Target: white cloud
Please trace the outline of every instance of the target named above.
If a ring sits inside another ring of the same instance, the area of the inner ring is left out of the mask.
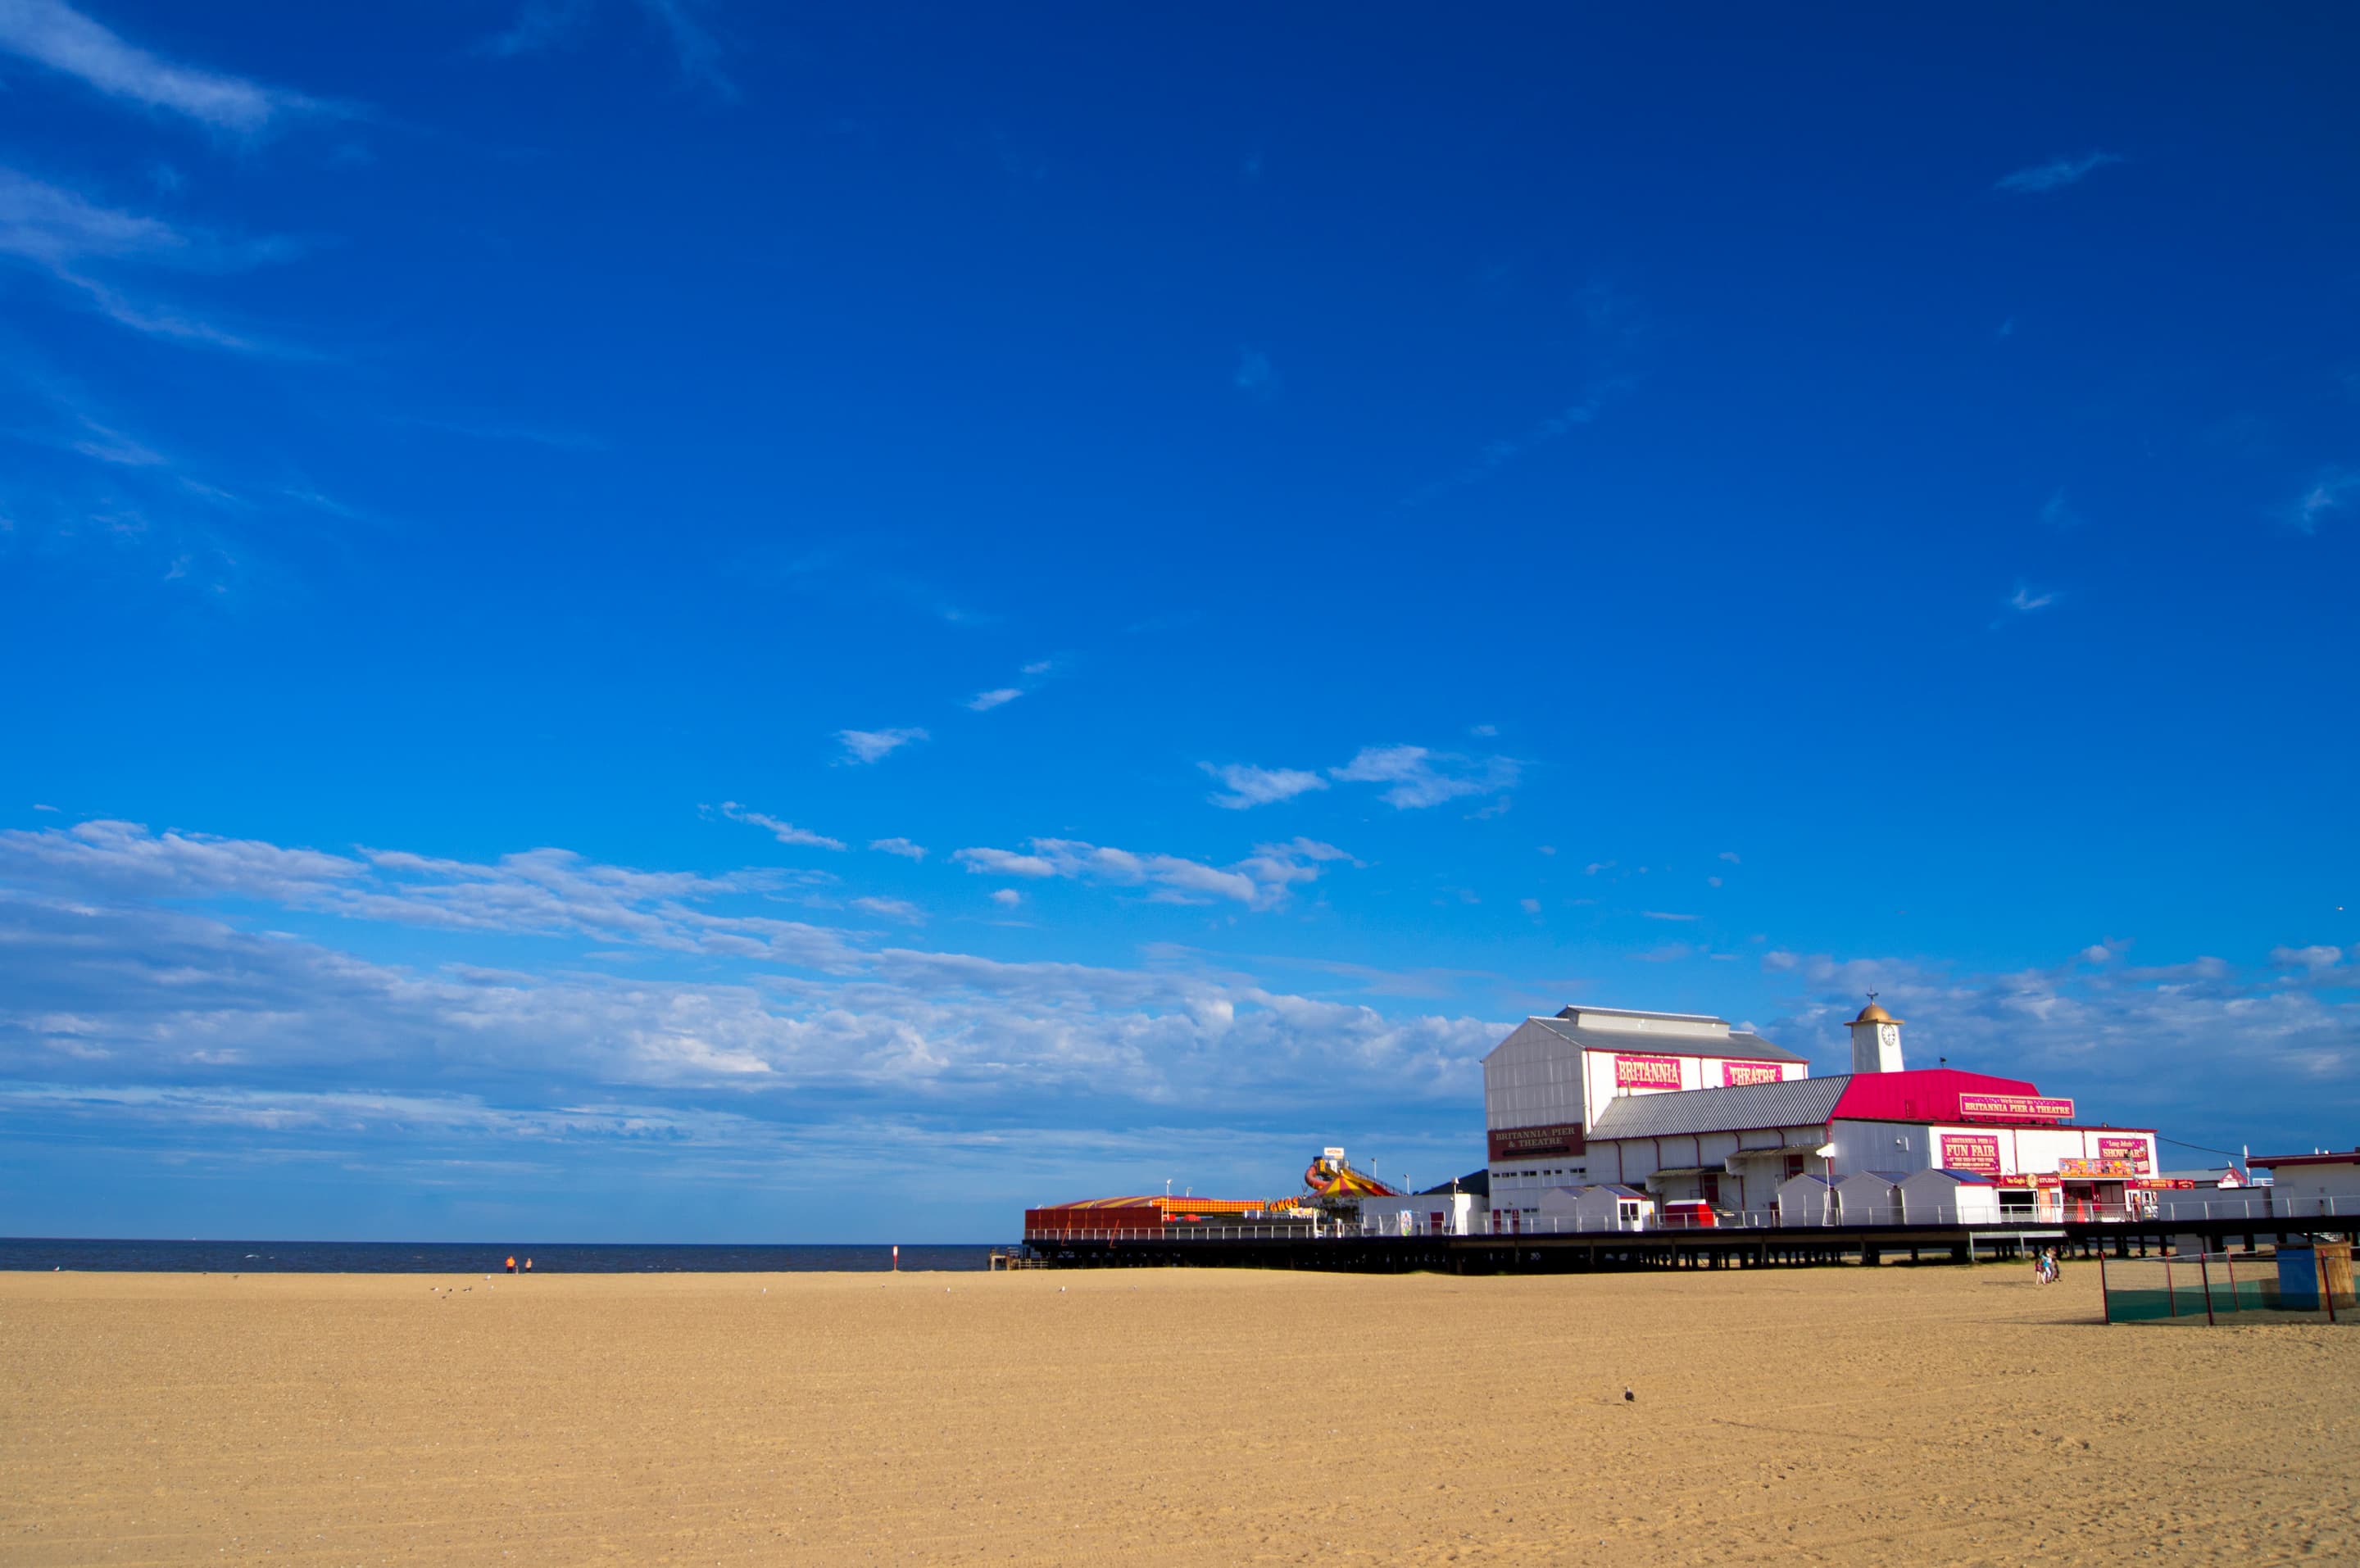
[[[1697,920],[1700,918],[1697,914],[1648,910],[1644,910],[1643,917],[1650,920],[1682,922]]]
[[[923,910],[914,904],[905,900],[874,896],[857,898],[851,900],[853,907],[886,918],[912,924],[923,923],[925,918]]]
[[[846,749],[847,760],[864,764],[875,763],[902,746],[929,739],[928,731],[912,727],[873,731],[844,730],[836,733],[836,738]]]
[[[2047,590],[2035,591],[2020,581],[2005,602],[2006,609],[2017,615],[2028,615],[2053,605],[2060,596],[2057,592]]]
[[[1239,362],[1232,377],[1233,385],[1239,391],[1257,399],[1266,400],[1276,396],[1280,383],[1278,374],[1268,356],[1258,350],[1244,348],[1240,351]]]
[[[989,896],[992,901],[1007,908],[1014,908],[1022,902],[1022,894],[1015,888],[1000,888],[993,891]]]
[[[1072,840],[1034,839],[1028,842],[1029,854],[985,847],[961,849],[953,855],[973,874],[1038,879],[1054,877],[1127,887],[1149,887],[1152,901],[1185,903],[1221,898],[1264,909],[1284,901],[1293,887],[1316,880],[1322,864],[1351,858],[1346,852],[1317,841],[1298,837],[1284,844],[1258,845],[1253,854],[1227,868],[1165,854],[1138,853]]]
[[[731,820],[758,827],[769,832],[781,844],[814,847],[841,851],[847,847],[842,841],[799,827],[769,815],[746,808],[734,801],[724,801],[719,808],[720,814]]]
[[[1497,725],[1490,724],[1480,724],[1470,727],[1469,734],[1476,737],[1488,738],[1495,737],[1499,734]]]
[[[1503,756],[1479,759],[1433,752],[1423,746],[1397,745],[1364,747],[1347,764],[1328,770],[1337,780],[1391,784],[1380,798],[1397,809],[1422,809],[1463,796],[1498,792],[1514,785],[1520,776],[1520,764]]]
[[[2120,155],[2094,150],[2079,158],[2060,158],[2014,171],[1996,180],[1994,188],[2019,194],[2047,194],[2074,185],[2103,167],[2125,161]]]
[[[1520,908],[1529,914],[1537,915],[1542,912],[1542,905],[1539,899],[1532,898],[1526,898],[1520,900]]]
[[[1021,672],[1026,676],[1038,677],[1050,673],[1054,667],[1054,660],[1043,659],[1029,663],[1022,667]]]
[[[1051,877],[1059,875],[1057,868],[1047,859],[1038,855],[1018,854],[997,849],[978,847],[962,849],[954,853],[953,858],[967,866],[971,873],[1038,878]]]
[[[2330,469],[2322,474],[2295,504],[2289,513],[2289,520],[2297,529],[2306,534],[2314,533],[2322,520],[2330,513],[2341,509],[2351,494],[2360,487],[2360,474],[2338,469]]]
[[[245,133],[259,132],[280,114],[321,110],[323,106],[301,95],[235,77],[168,60],[125,39],[60,0],[0,0],[0,48],[80,80],[104,93],[176,113],[214,128]]]
[[[899,836],[870,841],[869,847],[873,850],[916,861],[923,861],[929,851],[907,838]]]
[[[1199,768],[1218,780],[1227,791],[1207,797],[1213,803],[1226,809],[1241,810],[1290,799],[1302,793],[1328,789],[1328,781],[1317,772],[1284,768],[1268,768],[1240,764],[1219,766],[1199,762]]]
[[[183,312],[137,299],[93,274],[93,263],[203,267],[219,269],[250,266],[280,251],[273,244],[230,245],[204,234],[186,232],[155,218],[105,206],[71,191],[0,166],[0,253],[33,265],[77,292],[94,309],[117,323],[148,334],[239,351],[281,353]]]
[[[979,692],[967,702],[966,705],[969,710],[979,713],[987,712],[1013,701],[1025,693],[1020,688],[1006,687]]]
[[[1732,864],[1742,864],[1740,855],[1735,852],[1721,852],[1718,857],[1721,860]]]
[[[2299,947],[2278,946],[2270,951],[2269,959],[2272,964],[2282,968],[2301,968],[2315,974],[2339,966],[2344,955],[2340,948],[2323,943]]]

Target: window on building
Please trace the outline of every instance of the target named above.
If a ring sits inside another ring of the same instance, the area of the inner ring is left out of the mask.
[[[1785,1175],[1789,1178],[1804,1174],[1806,1167],[1806,1158],[1803,1154],[1789,1153],[1785,1158]]]

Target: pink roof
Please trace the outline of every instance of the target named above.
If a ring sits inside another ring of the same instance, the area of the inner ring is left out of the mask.
[[[1959,1101],[1961,1094],[2038,1097],[2038,1088],[2029,1082],[1939,1067],[1894,1073],[1853,1074],[1830,1113],[1830,1118],[1923,1122],[1955,1122],[1966,1120]]]

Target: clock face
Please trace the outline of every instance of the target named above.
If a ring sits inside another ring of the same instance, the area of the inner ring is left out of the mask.
[[[1890,1048],[1897,1045],[1898,1029],[1896,1025],[1889,1024],[1878,1024],[1877,1029],[1877,1037],[1880,1047]]]

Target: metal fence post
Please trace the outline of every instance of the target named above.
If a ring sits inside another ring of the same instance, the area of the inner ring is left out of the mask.
[[[2204,1297],[2206,1319],[2208,1326],[2216,1326],[2216,1322],[2210,1292],[2209,1275],[2209,1266],[2205,1254],[2200,1253],[2198,1261],[2200,1265],[2200,1278]]]
[[[2174,1318],[2178,1316],[2177,1311],[2176,1293],[2171,1276],[2170,1258],[2167,1256],[2162,1260],[2165,1275],[2167,1290],[2167,1301],[2169,1315]]]

